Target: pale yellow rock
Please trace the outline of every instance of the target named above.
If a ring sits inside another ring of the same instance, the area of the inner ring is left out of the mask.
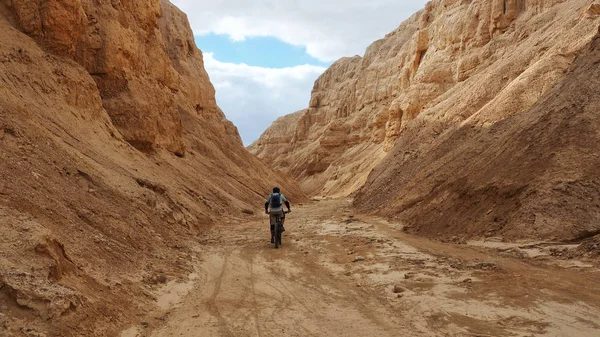
[[[535,0],[451,1],[434,0],[382,40],[374,42],[366,51],[364,57],[344,58],[333,64],[315,83],[308,109],[298,112],[301,116],[274,124],[250,149],[262,159],[299,179],[308,193],[322,195],[349,195],[364,182],[368,174],[394,145],[398,137],[410,123],[424,123],[434,125],[434,135],[442,133],[451,125],[478,115],[478,123],[489,125],[529,108],[561,78],[579,51],[595,35],[599,20],[594,15],[596,6],[588,1]],[[270,135],[283,132],[295,134],[289,142],[271,141]],[[282,122],[295,123],[291,127]]]

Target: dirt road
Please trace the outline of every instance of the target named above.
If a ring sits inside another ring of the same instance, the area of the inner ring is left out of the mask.
[[[380,219],[350,214],[349,201],[321,201],[305,207],[296,207],[288,219],[283,246],[276,251],[269,242],[266,221],[216,227],[202,239],[197,248],[197,271],[186,280],[170,283],[157,294],[157,308],[151,317],[142,318],[143,324],[124,331],[122,337],[148,336],[152,337],[173,336],[516,336],[600,336],[600,273],[598,268],[579,262],[557,260],[547,255],[548,249],[538,245],[521,248],[497,242],[477,243],[466,245],[445,244],[403,234],[399,224],[391,224]]]

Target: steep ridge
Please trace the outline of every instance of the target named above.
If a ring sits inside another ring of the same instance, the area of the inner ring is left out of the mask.
[[[600,234],[600,134],[597,127],[600,122],[600,98],[597,94],[600,87],[600,29],[598,34],[581,53],[565,77],[528,110],[500,121],[481,113],[445,131],[438,137],[429,136],[435,131],[426,123],[420,127],[410,127],[401,134],[396,146],[371,175],[355,200],[355,205],[364,210],[374,211],[404,221],[414,232],[431,236],[447,236],[459,234],[467,236],[499,236],[515,239],[530,237],[575,242]],[[414,140],[433,139],[427,146]],[[385,203],[381,202],[381,195],[385,195]]]
[[[271,165],[298,178],[308,193],[341,197],[352,193],[365,183],[368,175],[395,145],[398,138],[410,125],[420,126],[430,124],[432,132],[427,138],[414,140],[427,144],[436,136],[473,115],[487,115],[490,123],[527,110],[561,79],[579,51],[594,35],[599,22],[596,5],[584,0],[566,1],[561,0],[541,1],[500,0],[492,1],[458,1],[434,0],[390,34],[370,46],[363,57],[344,58],[336,62],[316,81],[309,106],[287,125],[280,121],[266,131],[249,149]]]
[[[280,184],[294,202],[304,197],[295,182],[273,172],[244,149],[236,128],[227,120],[216,104],[214,90],[204,69],[201,52],[196,48],[186,16],[166,0],[79,1],[73,0],[52,0],[48,1],[0,0],[0,187],[0,335],[93,336],[116,336],[141,313],[152,308],[155,299],[150,291],[161,281],[170,281],[191,271],[190,242],[200,240],[205,227],[252,217],[247,210],[259,209],[273,184]]]

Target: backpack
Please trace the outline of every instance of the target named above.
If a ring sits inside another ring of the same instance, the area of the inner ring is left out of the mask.
[[[281,194],[277,193],[275,193],[271,195],[270,202],[271,208],[280,208],[282,207],[281,198]]]

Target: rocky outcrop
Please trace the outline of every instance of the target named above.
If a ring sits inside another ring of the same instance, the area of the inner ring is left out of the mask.
[[[406,21],[396,30],[370,46],[363,57],[343,59],[337,62],[316,81],[309,106],[292,127],[276,124],[250,147],[251,151],[274,166],[297,177],[309,193],[335,196],[350,194],[363,184],[371,171],[397,143],[397,139],[411,125],[430,125],[432,132],[428,137],[414,140],[426,144],[450,128],[478,114],[487,125],[527,110],[561,79],[579,51],[593,36],[598,22],[588,1],[502,1],[450,1],[436,0],[427,4],[426,8]],[[280,132],[277,128],[293,131],[290,143],[271,142],[269,136]],[[286,154],[274,160],[273,153]]]
[[[437,136],[434,125],[425,121],[411,125],[401,134],[395,147],[370,176],[367,182],[357,195],[354,205],[365,211],[376,212],[404,223],[411,232],[438,238],[498,236],[509,239],[537,238],[573,243],[592,238],[600,232],[600,137],[596,127],[600,121],[600,99],[597,94],[600,87],[600,32],[577,56],[574,63],[555,85],[532,104],[517,114],[498,120],[498,112],[491,114],[492,107],[483,108],[464,122],[455,124]],[[531,84],[527,87],[519,85],[518,91],[509,86],[503,89],[515,98],[516,91],[525,96],[530,93]],[[554,56],[557,64],[565,61],[563,56]],[[381,195],[386,195],[386,203],[381,203]]]
[[[119,336],[121,331],[153,306],[157,275],[166,275],[174,279],[192,271],[194,253],[190,247],[202,240],[205,227],[215,224],[223,225],[251,217],[242,211],[260,208],[273,185],[279,184],[293,203],[304,197],[294,182],[274,172],[244,149],[236,128],[228,121],[215,103],[214,90],[203,67],[201,51],[197,49],[185,15],[167,1],[152,0],[94,1],[51,0],[39,1],[0,0],[0,166],[0,307],[3,315],[0,329],[12,336],[23,334],[57,336]]]
[[[56,54],[69,56],[87,70],[98,86],[104,107],[114,124],[127,141],[140,150],[149,151],[162,147],[181,156],[186,152],[182,137],[183,130],[179,110],[195,111],[206,116],[214,115],[222,122],[225,118],[216,105],[214,90],[203,67],[202,54],[197,50],[185,15],[166,1],[152,1],[148,2],[128,1],[97,4],[90,1],[58,0],[54,1],[32,1],[19,0],[5,2],[18,26],[46,49]],[[235,133],[233,128],[227,129]]]

